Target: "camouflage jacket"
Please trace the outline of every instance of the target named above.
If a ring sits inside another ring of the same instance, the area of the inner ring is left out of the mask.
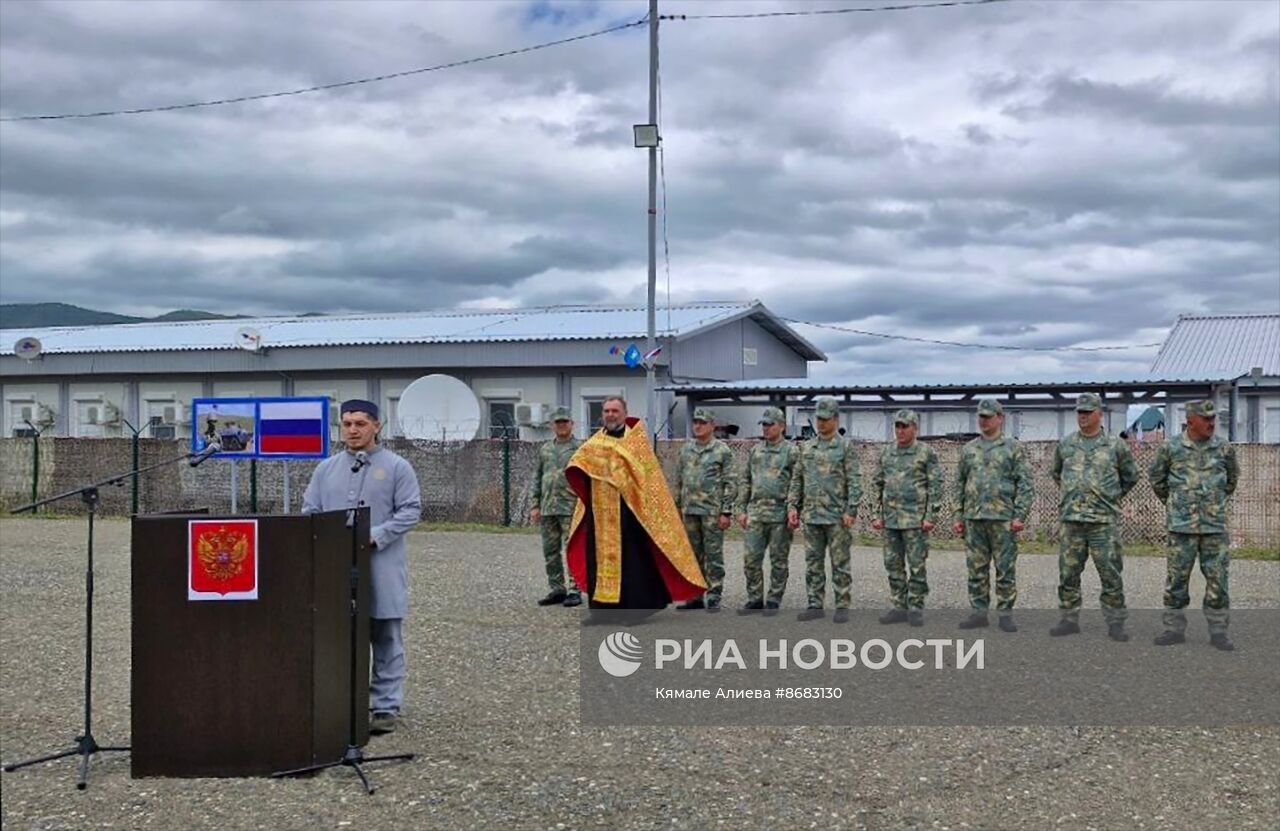
[[[573,514],[578,500],[577,496],[569,486],[564,474],[565,468],[574,454],[583,442],[575,437],[563,442],[554,439],[544,442],[539,449],[532,490],[532,505],[540,509],[544,516],[569,516]]]
[[[853,445],[838,435],[828,439],[815,437],[801,444],[788,495],[788,510],[799,510],[803,523],[819,525],[840,523],[843,513],[856,516],[861,494],[861,478],[859,462]]]
[[[683,514],[713,516],[732,513],[737,494],[735,465],[733,453],[725,443],[717,439],[712,439],[704,445],[691,439],[681,447],[674,490],[677,504]]]
[[[1124,440],[1101,433],[1092,439],[1084,437],[1078,431],[1059,441],[1055,452],[1052,470],[1053,479],[1061,488],[1059,515],[1062,521],[1094,523],[1112,523],[1119,511],[1119,503],[1138,481],[1139,475],[1133,454]]]
[[[1184,434],[1166,440],[1158,449],[1149,471],[1152,487],[1158,497],[1166,503],[1166,527],[1171,532],[1201,534],[1226,532],[1226,502],[1236,489],[1239,476],[1239,469],[1233,446],[1218,434],[1199,444]]]
[[[763,441],[751,446],[739,490],[736,514],[748,514],[749,519],[764,522],[785,522],[788,495],[799,450],[795,445],[783,438],[773,444]]]
[[[1034,500],[1033,473],[1020,442],[1012,438],[1002,436],[993,441],[981,437],[968,442],[962,449],[958,467],[955,493],[957,516],[963,520],[1027,520]]]
[[[876,516],[883,520],[885,527],[892,529],[919,529],[923,521],[937,522],[943,499],[943,475],[936,451],[922,442],[916,441],[906,448],[901,448],[895,443],[883,448],[879,455],[879,464],[873,479],[872,499]]]

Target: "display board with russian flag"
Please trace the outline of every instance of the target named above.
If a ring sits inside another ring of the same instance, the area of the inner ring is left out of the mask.
[[[270,397],[266,398],[203,398],[192,401],[192,451],[200,454],[215,437],[221,446],[216,456],[228,458],[289,459],[322,459],[328,455],[329,437],[329,399],[325,397]]]

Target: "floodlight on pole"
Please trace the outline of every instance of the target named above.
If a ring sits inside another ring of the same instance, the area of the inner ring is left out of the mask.
[[[660,143],[660,139],[657,124],[633,124],[634,142],[635,148],[657,148]]]

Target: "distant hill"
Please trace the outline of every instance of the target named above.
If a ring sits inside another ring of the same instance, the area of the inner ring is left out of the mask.
[[[28,329],[48,327],[122,324],[131,323],[209,320],[244,318],[244,315],[225,315],[198,310],[185,309],[172,311],[153,318],[130,316],[98,311],[63,303],[21,303],[17,304],[0,304],[0,329]]]

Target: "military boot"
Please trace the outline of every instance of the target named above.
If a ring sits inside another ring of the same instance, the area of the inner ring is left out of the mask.
[[[1173,630],[1166,630],[1154,639],[1154,644],[1160,646],[1164,646],[1184,643],[1186,639],[1184,633]]]
[[[1063,618],[1055,626],[1051,628],[1049,634],[1055,637],[1077,634],[1081,631],[1078,621],[1070,618]]]
[[[537,601],[537,605],[544,606],[558,605],[563,603],[567,596],[565,590],[553,590],[544,597]]]

